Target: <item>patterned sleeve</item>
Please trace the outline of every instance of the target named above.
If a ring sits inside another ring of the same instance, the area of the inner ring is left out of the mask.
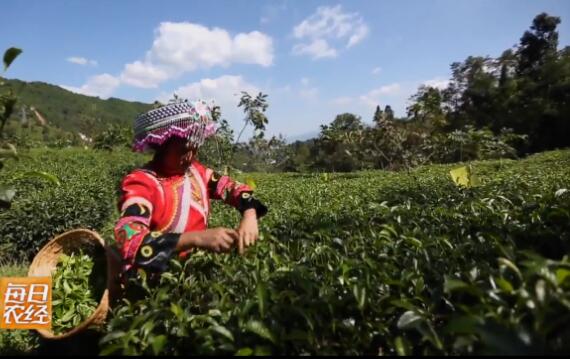
[[[253,208],[256,210],[257,216],[259,218],[265,215],[268,211],[267,207],[253,196],[253,190],[247,185],[234,180],[228,176],[222,175],[208,168],[207,175],[208,190],[210,198],[222,200],[227,204],[239,210],[242,215],[245,210]]]
[[[180,237],[179,234],[155,232],[149,229],[152,216],[155,191],[155,184],[145,173],[132,172],[124,178],[121,184],[121,197],[119,201],[119,207],[121,215],[114,228],[115,238],[119,246],[123,262],[123,271],[127,272],[133,269],[139,268],[153,272],[160,272],[166,270],[170,259],[174,256],[176,246]]]

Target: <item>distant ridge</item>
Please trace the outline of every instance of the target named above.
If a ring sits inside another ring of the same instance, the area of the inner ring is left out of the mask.
[[[75,93],[58,86],[42,82],[27,82],[15,79],[8,79],[2,78],[8,88],[12,88],[19,99],[12,117],[20,120],[21,113],[20,109],[24,106],[28,109],[33,108],[46,120],[49,126],[56,127],[66,131],[85,134],[91,136],[103,130],[113,123],[130,127],[135,117],[139,114],[150,109],[152,105],[139,102],[134,102],[113,98],[104,100],[99,98]]]

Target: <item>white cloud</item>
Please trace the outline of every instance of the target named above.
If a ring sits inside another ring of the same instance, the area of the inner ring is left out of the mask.
[[[156,88],[160,82],[162,82],[169,78],[169,75],[166,70],[148,63],[144,63],[136,60],[134,63],[127,64],[120,76],[122,82],[132,86],[143,88]]]
[[[309,100],[315,100],[318,96],[318,90],[316,87],[313,87],[309,88],[304,88],[299,91],[299,96],[304,99]]]
[[[354,99],[350,97],[346,96],[340,96],[342,97],[333,98],[335,99],[331,100],[331,104],[340,106],[344,106],[349,104],[354,101]]]
[[[308,78],[304,77],[302,78],[301,79],[301,83],[303,86],[307,86],[309,84],[310,80]]]
[[[97,61],[93,60],[90,60],[83,57],[77,57],[73,56],[75,57],[70,57],[66,59],[68,62],[84,66],[87,65],[93,66],[97,66],[98,65]]]
[[[216,66],[227,67],[234,63],[251,64],[267,67],[273,65],[273,42],[272,38],[258,31],[254,31],[247,33],[239,33],[233,36],[225,30],[220,28],[210,28],[197,24],[185,22],[176,23],[163,21],[155,31],[155,38],[151,48],[146,54],[144,58],[125,65],[123,71],[116,77],[106,74],[92,77],[81,87],[66,86],[69,90],[80,93],[104,97],[108,97],[120,83],[142,88],[156,88],[163,82],[194,70],[210,68]],[[96,64],[93,60],[77,57],[71,57],[68,61],[80,64]]]
[[[219,28],[210,28],[197,24],[186,22],[162,22],[155,31],[155,37],[152,47],[146,54],[145,59],[126,64],[120,79],[129,85],[146,88],[155,87],[163,81],[197,69],[205,69],[217,66],[227,67],[233,63],[252,64],[267,67],[273,65],[273,41],[271,37],[258,31],[254,31],[247,33],[239,33],[233,36],[226,30]]]
[[[374,96],[383,95],[394,95],[399,93],[401,89],[401,85],[398,83],[395,83],[383,86],[372,90],[367,94]]]
[[[311,56],[314,60],[327,57],[331,58],[337,56],[337,50],[330,47],[327,41],[323,39],[315,39],[312,43],[308,44],[296,44],[293,48],[293,54],[298,55],[307,55]]]
[[[377,75],[381,73],[382,69],[381,67],[376,67],[372,70],[372,74],[375,75]]]
[[[214,100],[216,104],[220,106],[222,117],[227,119],[235,129],[243,117],[243,109],[237,107],[241,96],[241,91],[246,91],[255,96],[260,90],[254,85],[246,81],[242,76],[236,75],[225,75],[217,78],[205,78],[197,82],[190,83],[180,87],[169,93],[164,93],[157,99],[163,103],[171,99],[174,93],[183,98],[194,99]]]
[[[442,77],[436,77],[436,78],[429,80],[423,82],[422,85],[436,88],[441,90],[446,89],[449,84],[449,79],[446,79]]]
[[[367,26],[363,23],[358,23],[352,35],[350,36],[349,41],[347,45],[347,49],[357,44],[363,40],[368,34],[369,30]]]
[[[234,37],[233,46],[233,62],[248,64],[256,64],[265,67],[272,65],[273,61],[273,43],[271,37],[258,31],[254,31],[249,33],[240,33]]]
[[[60,86],[70,91],[81,94],[91,96],[98,96],[104,99],[109,97],[120,84],[120,80],[109,74],[106,73],[90,77],[84,85],[80,87],[66,86]]]
[[[393,84],[382,86],[378,88],[372,90],[365,94],[359,97],[360,101],[364,104],[371,107],[375,107],[378,103],[387,101],[380,101],[386,97],[391,97],[399,95],[401,92],[401,85],[398,83],[393,83]]]
[[[304,54],[309,55],[314,59],[337,56],[338,50],[328,43],[332,42],[336,45],[344,45],[347,49],[361,42],[369,34],[369,28],[361,16],[357,13],[344,13],[340,4],[333,7],[325,6],[318,7],[315,13],[310,16],[294,27],[293,32],[294,37],[303,42],[295,44],[293,48],[293,54],[300,55]]]

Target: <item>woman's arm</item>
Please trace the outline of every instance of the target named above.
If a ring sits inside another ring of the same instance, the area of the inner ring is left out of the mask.
[[[151,232],[149,228],[156,201],[157,186],[149,175],[140,171],[133,171],[123,178],[121,185],[121,195],[118,205],[121,215],[115,226],[114,230],[115,238],[119,246],[123,263],[123,271],[127,271],[136,265],[136,260],[143,242],[148,242],[151,236]],[[170,237],[167,239],[171,242],[174,238]],[[148,247],[144,252],[148,254]]]
[[[134,268],[141,268],[150,272],[162,272],[168,269],[168,263],[175,254],[195,248],[203,249],[219,253],[229,251],[238,240],[238,234],[234,229],[216,228],[179,234],[175,233],[164,233],[149,230],[148,226],[132,217],[122,217],[115,229],[115,234],[119,241],[123,240],[121,247],[127,264],[125,271]]]
[[[180,234],[168,233],[163,233],[150,230],[149,225],[152,212],[146,205],[139,203],[132,203],[122,212],[121,217],[117,223],[114,230],[116,239],[120,247],[124,265],[123,271],[128,271],[133,268],[142,268],[151,272],[162,271],[166,269],[169,261],[175,253],[176,247],[180,239]]]
[[[207,181],[210,198],[223,200],[227,204],[237,209],[242,214],[242,218],[238,227],[237,231],[239,239],[238,244],[240,254],[243,254],[245,248],[255,243],[259,236],[258,223],[258,219],[264,216],[268,211],[267,207],[254,197],[251,187],[234,180],[228,176],[223,176],[212,170],[208,169]]]
[[[239,225],[237,230],[239,239],[238,244],[238,249],[240,254],[244,254],[245,247],[248,247],[256,242],[259,236],[258,222],[256,210],[253,208],[244,211]]]
[[[180,235],[180,239],[177,244],[176,249],[177,252],[182,252],[194,248],[200,248],[209,250],[215,252],[226,252],[230,250],[239,237],[235,230],[224,228],[214,228],[201,231],[187,232]]]
[[[268,210],[266,206],[254,197],[252,188],[247,185],[237,181],[228,176],[222,175],[208,168],[207,173],[207,185],[210,198],[221,200],[225,203],[235,208],[243,214],[247,209],[254,209],[257,218],[261,218],[266,214]]]

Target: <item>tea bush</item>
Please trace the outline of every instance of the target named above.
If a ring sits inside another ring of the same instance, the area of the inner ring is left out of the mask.
[[[133,167],[144,162],[146,158],[126,151],[96,151],[73,148],[60,150],[41,148],[22,153],[19,161],[11,161],[6,164],[0,183],[18,188],[10,210],[0,211],[0,250],[7,256],[23,260],[30,260],[49,239],[68,230],[80,227],[98,230],[115,216],[116,199],[119,182],[124,173],[119,171]],[[45,171],[56,176],[60,180],[61,186],[54,186],[50,183],[36,178],[22,178],[19,174],[31,170],[36,171]]]
[[[471,163],[483,185],[473,188],[457,188],[447,172],[456,165],[425,166],[409,172],[394,173],[373,171],[348,174],[254,174],[258,195],[271,209],[261,223],[262,240],[243,257],[198,252],[183,264],[174,260],[170,271],[162,275],[160,285],[154,286],[144,281],[136,285],[145,296],[127,298],[115,311],[106,336],[101,340],[102,353],[145,354],[371,354],[553,354],[568,352],[570,333],[570,264],[568,257],[570,245],[570,151],[560,151],[537,155],[521,161],[504,160]],[[211,225],[234,225],[238,219],[237,214],[216,204]]]
[[[271,210],[260,222],[261,240],[242,257],[236,254],[216,255],[198,251],[183,264],[174,260],[158,286],[145,282],[133,284],[135,290],[113,312],[100,344],[101,354],[386,354],[561,354],[570,350],[570,261],[570,150],[538,154],[521,161],[507,160],[471,162],[482,183],[478,188],[457,188],[451,180],[449,170],[461,164],[424,166],[407,172],[364,171],[355,173],[289,174],[239,174],[238,179],[254,178],[258,196]],[[38,149],[27,152],[19,162],[9,162],[2,180],[19,186],[10,211],[0,213],[0,246],[5,254],[30,256],[53,235],[79,226],[93,228],[112,241],[112,227],[118,215],[116,207],[117,186],[122,176],[147,158],[122,151],[62,150]],[[36,336],[2,330],[0,334],[0,353],[28,352],[38,347]],[[235,226],[239,220],[238,212],[215,201],[210,226]],[[58,176],[62,186],[55,187],[36,179],[17,179],[17,173],[23,169],[45,170]]]

